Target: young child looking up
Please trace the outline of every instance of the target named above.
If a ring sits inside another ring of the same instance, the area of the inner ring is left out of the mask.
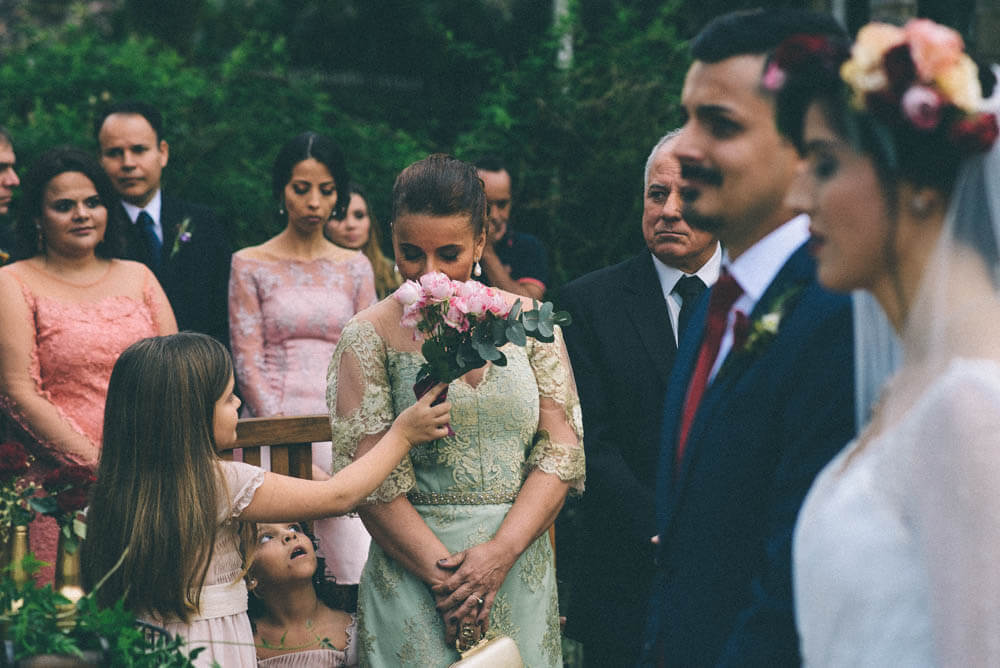
[[[326,667],[357,667],[356,621],[353,615],[343,610],[332,608],[343,604],[335,603],[336,591],[334,582],[325,578],[323,560],[317,556],[314,540],[301,523],[268,523],[250,527],[250,542],[243,558],[248,565],[249,614],[253,628],[259,666],[287,668],[299,666]]]
[[[195,659],[196,666],[248,666],[256,662],[235,519],[268,522],[317,518],[346,513],[371,492],[415,444],[446,436],[450,404],[429,405],[445,386],[440,385],[398,417],[374,449],[352,465],[325,481],[302,480],[267,472],[244,463],[220,460],[215,449],[235,441],[240,400],[233,394],[233,364],[223,345],[207,336],[190,332],[141,340],[125,350],[113,368],[108,391],[103,442],[98,477],[88,515],[88,535],[81,556],[85,587],[95,589],[99,605],[110,606],[123,597],[126,607],[141,617],[187,639],[189,648],[206,647]]]

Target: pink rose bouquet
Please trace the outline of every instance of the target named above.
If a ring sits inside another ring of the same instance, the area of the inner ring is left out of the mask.
[[[426,360],[418,372],[414,390],[418,399],[436,384],[442,382],[449,383],[473,369],[479,368],[490,362],[496,366],[506,366],[506,357],[500,348],[508,343],[525,346],[528,336],[544,342],[554,341],[554,326],[571,324],[571,318],[567,312],[555,312],[551,302],[535,303],[532,310],[523,312],[519,300],[510,305],[499,291],[476,281],[455,282],[441,273],[433,272],[421,276],[419,282],[408,280],[394,292],[394,297],[403,305],[402,326],[416,328],[415,337],[424,336],[421,352]],[[446,391],[436,401],[444,401]]]

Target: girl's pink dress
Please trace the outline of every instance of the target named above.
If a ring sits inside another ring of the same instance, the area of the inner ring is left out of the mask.
[[[159,334],[159,325],[156,321],[156,299],[166,300],[154,275],[144,265],[124,260],[112,260],[108,272],[95,283],[85,286],[67,283],[22,261],[0,268],[17,281],[33,320],[34,330],[29,368],[24,370],[33,383],[35,392],[53,405],[62,419],[76,432],[85,436],[93,444],[95,457],[99,450],[102,436],[105,399],[112,368],[122,351],[137,340]],[[17,423],[8,436],[22,440],[35,457],[29,476],[39,482],[49,471],[78,461],[37,436],[36,426],[29,423],[10,396],[0,393],[0,408]],[[38,558],[51,564],[55,561],[58,527],[53,519],[40,517],[30,526],[30,547]],[[141,299],[124,293],[136,293],[135,286],[122,286],[123,277],[142,276]],[[41,569],[37,577],[40,582],[52,581],[53,567]]]
[[[173,622],[147,616],[147,621],[165,628],[174,636],[184,637],[189,650],[201,647],[205,648],[193,661],[196,667],[210,668],[216,661],[221,668],[256,666],[256,653],[251,625],[247,613],[247,589],[242,575],[243,563],[240,552],[236,520],[250,503],[256,491],[263,482],[265,473],[261,468],[240,462],[220,461],[220,469],[226,492],[219,510],[220,525],[217,533],[214,551],[202,589],[199,614],[189,623]]]
[[[327,368],[344,326],[354,315],[377,301],[371,264],[363,253],[344,251],[342,259],[321,258],[309,261],[279,258],[258,250],[251,258],[246,251],[233,255],[229,297],[230,333],[239,391],[244,401],[245,415],[262,417],[328,413],[325,396]],[[315,521],[314,530],[319,540],[319,554],[326,559],[327,573],[343,584],[357,584],[368,553],[370,537],[356,514]],[[316,443],[313,449],[313,463],[329,474],[333,465],[330,443]],[[263,460],[264,467],[269,468],[268,459]]]

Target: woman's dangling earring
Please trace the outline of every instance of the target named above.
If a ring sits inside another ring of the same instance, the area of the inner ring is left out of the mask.
[[[400,273],[399,272],[398,264],[394,263],[393,268],[393,272],[396,274]]]
[[[479,260],[476,260],[473,270],[473,276],[479,278],[482,274],[482,269]]]
[[[913,197],[910,204],[911,210],[915,216],[922,218],[927,216],[931,208],[931,202],[929,197],[921,194]]]
[[[45,241],[43,231],[41,225],[36,223],[37,237],[37,249],[38,253],[43,254],[45,251]]]
[[[283,199],[279,204],[278,211],[278,215],[283,217],[287,214],[285,207]]]

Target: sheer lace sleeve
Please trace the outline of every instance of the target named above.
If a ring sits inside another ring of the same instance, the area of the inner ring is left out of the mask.
[[[389,429],[395,417],[390,385],[386,367],[386,345],[368,320],[352,319],[345,327],[330,362],[327,381],[327,404],[331,416],[333,459],[332,471],[339,471],[374,444]],[[415,487],[415,479],[410,458],[408,454],[380,486],[366,499],[366,503],[388,502]]]
[[[4,323],[0,331],[0,407],[26,431],[30,437],[43,447],[48,455],[60,461],[96,465],[100,445],[92,442],[78,425],[55,405],[42,389],[40,368],[32,308],[33,298],[30,291],[15,274],[15,264],[0,270],[0,322]]]
[[[356,273],[356,290],[355,295],[354,312],[357,313],[376,303],[378,299],[375,286],[374,273],[370,262],[367,257],[362,254],[357,262],[358,270]]]
[[[557,327],[553,343],[541,343],[530,338],[528,353],[538,386],[540,407],[539,428],[526,464],[528,471],[535,468],[558,476],[561,480],[570,482],[572,492],[579,494],[583,492],[585,473],[582,421],[579,400],[561,330]]]
[[[251,414],[255,416],[275,416],[280,414],[277,392],[272,391],[265,369],[264,336],[264,322],[257,282],[254,271],[260,263],[246,261],[239,253],[232,255],[232,261],[229,288],[229,303],[230,335],[235,371],[240,392]]]
[[[177,333],[178,329],[174,313],[166,296],[160,284],[151,270],[141,263],[134,263],[138,265],[138,269],[143,275],[143,300],[152,314],[154,324],[159,335],[167,335]]]
[[[944,383],[914,409],[919,416],[908,436],[913,452],[904,452],[898,465],[909,473],[903,479],[901,502],[915,529],[915,535],[929,574],[934,638],[940,665],[1000,665],[1000,481],[1000,366],[992,362],[962,360],[954,361]]]

